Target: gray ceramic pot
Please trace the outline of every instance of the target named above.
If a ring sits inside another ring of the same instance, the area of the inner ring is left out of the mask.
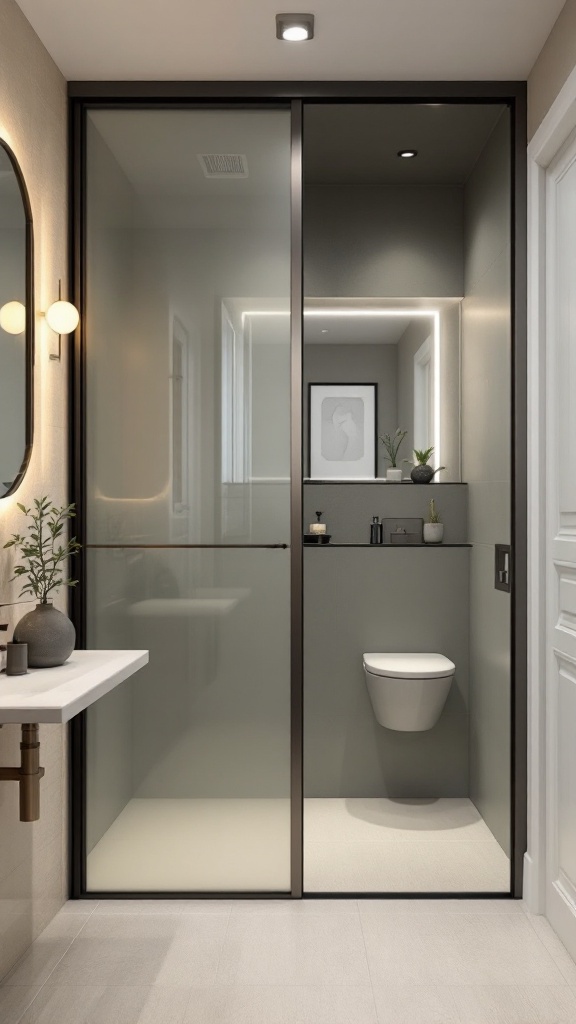
[[[74,649],[75,641],[75,629],[69,618],[61,612],[53,607],[52,603],[39,603],[34,610],[25,615],[18,623],[14,631],[14,640],[19,643],[28,643],[28,666],[35,668],[47,668],[64,664]]]
[[[435,472],[430,465],[417,464],[412,470],[410,475],[413,482],[423,484],[429,484],[433,477]]]

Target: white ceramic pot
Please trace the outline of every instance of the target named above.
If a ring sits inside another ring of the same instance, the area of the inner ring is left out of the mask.
[[[388,468],[386,473],[386,477],[387,481],[394,482],[400,482],[402,479],[402,468]]]
[[[442,542],[444,530],[444,524],[440,523],[425,523],[423,529],[423,538],[425,543],[438,544]]]

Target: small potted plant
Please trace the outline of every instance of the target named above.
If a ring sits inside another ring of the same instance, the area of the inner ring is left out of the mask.
[[[28,644],[28,665],[38,668],[51,667],[63,664],[73,651],[75,642],[75,629],[69,618],[52,606],[51,595],[62,586],[74,587],[77,582],[65,575],[66,563],[69,557],[77,553],[81,546],[74,537],[64,543],[63,537],[67,521],[75,515],[73,503],[58,509],[47,496],[34,500],[34,508],[26,508],[22,503],[17,506],[29,520],[26,534],[14,534],[4,547],[15,547],[23,561],[14,567],[12,580],[25,579],[20,595],[33,595],[39,601],[35,609],[24,616],[14,628],[14,642]]]
[[[414,449],[414,463],[408,463],[414,466],[411,472],[411,478],[414,483],[425,484],[429,484],[436,473],[446,468],[441,466],[433,470],[428,461],[434,450],[434,445],[428,448],[423,450]]]
[[[423,530],[423,538],[425,543],[438,544],[443,541],[444,526],[440,519],[440,514],[436,508],[434,499],[431,499],[429,505],[429,517],[428,522],[424,523]]]
[[[385,449],[387,454],[383,456],[390,464],[386,474],[387,481],[398,482],[402,480],[402,469],[397,466],[397,458],[399,449],[408,432],[397,428],[394,434],[390,435],[389,433],[379,436],[379,440]]]

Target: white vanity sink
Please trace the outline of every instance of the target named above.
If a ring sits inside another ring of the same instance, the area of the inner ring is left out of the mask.
[[[149,653],[144,650],[85,650],[73,651],[69,659],[64,665],[46,669],[30,669],[26,675],[16,676],[6,676],[5,672],[0,673],[0,724],[17,723],[64,723],[106,694],[149,662]]]

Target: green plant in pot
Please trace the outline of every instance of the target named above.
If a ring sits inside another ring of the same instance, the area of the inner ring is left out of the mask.
[[[25,580],[19,596],[32,595],[39,601],[35,608],[19,621],[14,632],[14,641],[28,644],[28,663],[30,667],[45,668],[63,664],[73,651],[75,642],[75,629],[69,618],[53,606],[51,596],[62,586],[74,587],[78,581],[66,576],[67,560],[77,553],[81,546],[74,537],[65,540],[67,523],[75,514],[73,503],[58,509],[47,496],[35,500],[33,509],[17,504],[28,521],[25,534],[15,534],[3,547],[16,549],[22,562],[14,567],[12,580]]]
[[[446,468],[442,466],[434,469],[427,463],[434,451],[434,446],[431,446],[426,449],[420,450],[414,448],[414,462],[410,463],[414,467],[411,471],[411,478],[414,483],[425,484],[429,484],[433,478],[435,474]]]
[[[434,499],[429,502],[429,515],[428,520],[423,527],[423,538],[425,543],[438,544],[443,541],[444,526],[440,518],[440,514],[436,507]]]
[[[408,431],[397,428],[394,435],[388,433],[378,437],[387,454],[383,456],[390,463],[390,467],[387,469],[386,478],[389,481],[398,482],[402,480],[402,468],[397,466],[398,451]]]

